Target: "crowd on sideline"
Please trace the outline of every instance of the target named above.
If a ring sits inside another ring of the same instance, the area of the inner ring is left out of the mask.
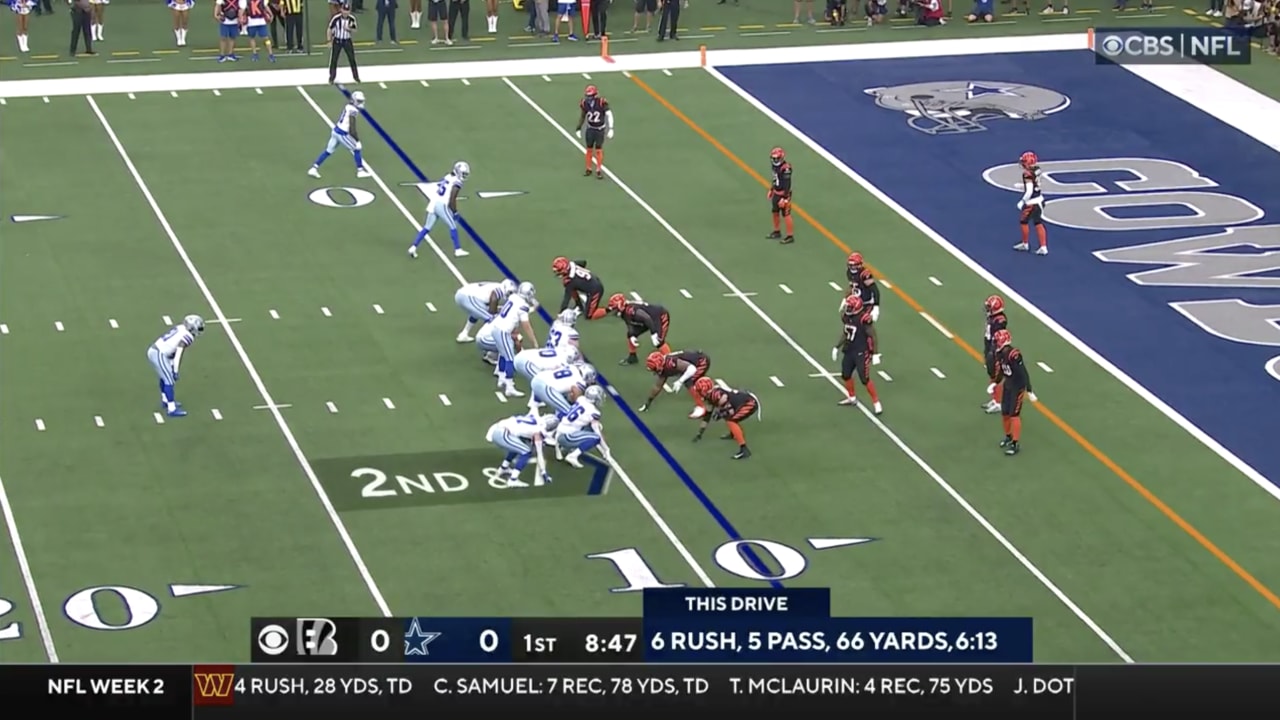
[[[680,11],[688,7],[690,0],[595,0],[583,7],[584,0],[511,0],[515,8],[528,14],[523,31],[557,42],[599,39],[609,34],[611,14],[622,14],[621,23],[630,18],[630,34],[652,34],[656,19],[657,41],[678,40]],[[855,20],[874,27],[892,17],[927,26],[944,25],[957,14],[969,23],[994,23],[999,15],[997,1],[1005,13],[1030,14],[1041,0],[959,0],[961,8],[953,7],[957,0],[792,0],[793,23],[844,25]],[[272,62],[277,52],[297,54],[306,52],[305,12],[308,0],[209,0],[220,37],[220,62],[239,60],[234,50],[239,37],[247,37],[252,60],[258,60],[262,49]],[[471,0],[327,0],[330,19],[342,12],[364,13],[366,1],[377,14],[373,40],[398,43],[396,19],[402,3],[407,6],[410,29],[421,29],[424,17],[431,34],[430,43],[447,45],[471,39]],[[29,53],[28,35],[31,16],[53,15],[55,5],[66,3],[72,22],[70,53],[94,55],[94,42],[105,42],[105,21],[111,0],[5,0],[16,17],[16,37],[19,53]],[[1223,26],[1248,32],[1270,54],[1280,54],[1280,0],[1208,0],[1207,16],[1222,19]],[[198,0],[166,0],[176,47],[186,47],[190,16]],[[477,0],[483,3],[487,34],[497,34],[501,6],[507,0]],[[1044,0],[1040,14],[1070,13],[1069,0]],[[1153,0],[1114,0],[1113,11],[1129,10],[1131,1],[1144,12],[1153,10]],[[717,5],[738,4],[739,0],[715,0]],[[713,0],[693,0],[711,5]]]

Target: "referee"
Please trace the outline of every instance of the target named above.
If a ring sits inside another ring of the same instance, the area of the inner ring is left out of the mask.
[[[351,13],[351,6],[344,2],[340,7],[339,13],[331,17],[327,29],[327,39],[331,46],[331,57],[329,71],[329,80],[331,84],[336,82],[337,66],[340,52],[345,52],[352,74],[354,82],[359,83],[359,72],[354,53],[353,40],[354,33],[357,27],[357,20]]]

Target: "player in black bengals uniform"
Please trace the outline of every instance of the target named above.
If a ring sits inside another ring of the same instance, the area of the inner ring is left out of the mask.
[[[794,228],[791,213],[792,185],[792,168],[785,158],[785,152],[778,146],[771,151],[772,182],[767,196],[771,203],[773,231],[766,238],[777,239],[783,244],[794,243]],[[784,220],[786,232],[784,237],[781,232]]]
[[[996,350],[996,361],[999,384],[1002,389],[1000,410],[1005,434],[1000,446],[1008,456],[1016,455],[1020,451],[1021,425],[1020,413],[1025,399],[1035,402],[1036,397],[1033,391],[1027,367],[1020,351],[1011,345],[1011,335],[1008,330],[1000,330],[995,333],[993,340]],[[998,384],[993,380],[992,388]]]
[[[578,307],[589,320],[600,319],[606,315],[606,310],[601,305],[604,289],[600,279],[587,269],[585,260],[571,261],[564,257],[558,257],[553,260],[552,270],[561,280],[564,287],[564,294],[560,310],[562,312],[570,307]]]
[[[866,331],[871,322],[871,311],[866,308],[858,295],[852,294],[845,299],[841,314],[842,329],[841,334],[831,353],[833,362],[841,360],[841,376],[848,395],[838,403],[842,405],[857,405],[854,375],[865,386],[872,400],[874,413],[880,415],[883,411],[874,382],[870,377],[871,355],[876,352],[875,339]]]
[[[696,405],[689,417],[694,419],[701,418],[705,413],[704,400],[693,389],[696,382],[708,374],[711,362],[710,357],[698,349],[665,353],[656,350],[646,358],[646,368],[656,375],[657,381],[644,404],[638,408],[639,413],[646,411],[664,389],[668,392],[677,392],[682,385],[689,393]]]
[[[737,441],[739,448],[732,459],[745,459],[751,456],[740,423],[758,413],[760,405],[757,397],[748,391],[718,387],[710,377],[702,377],[694,383],[694,390],[704,401],[709,409],[708,415],[703,418],[698,431],[694,438],[694,442],[700,441],[710,422],[714,420],[725,420],[729,432],[721,439],[731,439]]]
[[[1030,227],[1036,227],[1038,246],[1035,255],[1048,255],[1047,240],[1047,232],[1043,222],[1043,208],[1045,200],[1040,184],[1041,172],[1038,163],[1038,157],[1034,152],[1026,151],[1020,157],[1019,163],[1022,169],[1023,196],[1017,203],[1017,207],[1020,212],[1021,241],[1013,247],[1016,251],[1029,251]]]
[[[614,116],[607,100],[598,94],[597,88],[593,85],[588,85],[585,90],[583,99],[579,102],[580,116],[576,129],[577,137],[583,140],[585,147],[585,175],[590,177],[594,160],[596,177],[603,180],[604,159],[603,146],[606,139],[612,139],[614,135]],[[584,123],[586,127],[585,135],[583,129]]]
[[[607,312],[616,313],[623,321],[626,327],[628,348],[628,355],[618,363],[624,365],[636,364],[638,360],[637,351],[639,336],[646,333],[650,335],[653,345],[663,353],[671,352],[667,340],[670,324],[670,314],[663,306],[628,301],[624,295],[618,293],[611,296],[606,307]]]
[[[866,325],[866,331],[875,346],[878,346],[875,324],[878,320],[880,313],[881,296],[880,289],[871,270],[865,267],[863,256],[858,252],[852,252],[847,259],[846,276],[849,286],[849,294],[856,294],[863,302],[864,311],[870,312],[871,322]],[[873,365],[879,365],[881,361],[881,354],[877,351],[872,354],[871,360]]]
[[[999,295],[993,295],[988,297],[984,303],[986,314],[984,337],[984,357],[987,375],[991,384],[988,392],[989,398],[983,407],[984,411],[990,415],[1000,411],[1001,406],[1002,390],[1000,384],[1000,378],[996,366],[996,348],[994,338],[999,331],[1008,329],[1008,320],[1004,310],[1004,301]]]

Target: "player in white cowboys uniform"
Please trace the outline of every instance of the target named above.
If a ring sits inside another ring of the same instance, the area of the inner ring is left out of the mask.
[[[417,248],[428,235],[437,219],[443,221],[449,229],[455,257],[466,257],[469,253],[461,248],[460,244],[456,219],[458,215],[457,202],[460,191],[471,172],[469,164],[463,161],[454,163],[452,171],[436,182],[430,193],[430,197],[423,226],[408,250],[410,257],[417,258]]]
[[[569,365],[559,369],[545,371],[534,376],[531,382],[531,407],[536,403],[543,403],[551,406],[557,415],[566,416],[571,412],[576,400],[595,384],[597,373],[593,366],[585,364]]]
[[[539,484],[549,483],[553,480],[546,472],[542,446],[548,438],[552,437],[560,419],[553,415],[541,417],[535,414],[510,416],[491,425],[486,434],[486,440],[507,453],[500,467],[500,474],[505,475],[507,487],[529,487],[518,477],[530,460],[536,457]]]
[[[511,279],[505,279],[500,282],[473,282],[462,286],[455,293],[455,304],[467,314],[468,320],[456,338],[457,343],[468,343],[474,340],[470,332],[479,324],[489,321],[504,304],[507,298],[517,290],[517,284]]]
[[[599,447],[606,460],[610,459],[610,451],[602,436],[601,411],[606,399],[604,389],[597,385],[590,385],[574,403],[569,412],[561,418],[555,436],[557,458],[562,459],[574,467],[583,467],[579,459],[582,453]],[[567,455],[562,454],[565,449],[569,450]]]
[[[583,362],[580,352],[576,347],[569,346],[563,350],[547,347],[529,349],[518,352],[514,360],[514,364],[517,375],[529,380],[545,372],[552,372]]]
[[[321,178],[319,168],[333,153],[340,144],[352,152],[355,160],[357,178],[371,178],[371,172],[365,168],[363,161],[362,148],[358,135],[357,121],[365,102],[365,97],[362,91],[355,91],[350,94],[350,100],[343,108],[333,125],[330,138],[325,150],[320,154],[313,165],[308,171],[308,175],[315,178]]]
[[[203,333],[206,323],[199,315],[187,315],[182,323],[172,327],[149,347],[147,353],[148,360],[158,377],[162,398],[161,403],[169,417],[182,417],[188,414],[175,399],[175,386],[179,376],[179,370],[182,356],[186,348],[192,345],[196,337]]]
[[[498,387],[507,397],[520,397],[525,395],[516,389],[514,384],[516,347],[514,335],[518,330],[522,338],[532,346],[537,342],[530,323],[529,316],[536,306],[534,285],[523,281],[494,316],[481,328],[476,337],[477,345],[482,352],[497,352],[498,360],[495,375],[498,379]]]
[[[577,348],[579,343],[579,333],[575,326],[581,312],[576,308],[568,308],[559,314],[549,330],[545,347],[560,350],[570,347]]]

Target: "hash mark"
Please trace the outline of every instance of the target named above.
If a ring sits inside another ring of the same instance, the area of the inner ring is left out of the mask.
[[[175,91],[171,91],[170,93],[171,97],[176,98],[178,98],[179,97],[177,92]]]
[[[692,299],[692,295],[690,294],[688,290],[682,288],[678,291],[684,298],[688,299]]]
[[[380,88],[385,90],[389,88],[385,82],[380,82],[379,85]]]
[[[632,291],[630,294],[634,301],[638,303],[644,303],[643,298],[636,292]]]
[[[46,426],[43,420],[39,418],[35,418],[35,426],[37,430],[42,432],[46,430]]]
[[[168,325],[172,325],[173,323],[171,316],[163,315],[162,320],[163,324]]]
[[[552,82],[552,78],[548,75],[542,75],[542,79],[547,82]]]
[[[274,309],[269,309],[269,316],[274,320],[279,320],[280,316],[278,312]]]
[[[941,379],[945,379],[945,374],[936,367],[931,367],[930,370],[937,378]]]
[[[328,411],[332,414],[338,414],[338,409],[335,403],[331,401],[327,401],[325,404]]]
[[[263,95],[264,94],[262,89],[260,88],[255,88],[255,92],[259,95]]]
[[[158,412],[154,412],[153,414],[156,424],[164,424],[165,422],[164,418],[162,414]]]
[[[445,394],[441,394],[438,396],[443,405],[447,406],[451,406],[451,401],[449,397]]]
[[[420,80],[420,84],[424,87],[429,87],[429,83],[428,82],[424,80]]]
[[[132,100],[136,100],[136,96],[135,93],[128,93],[128,99]]]
[[[220,97],[221,93],[219,89],[213,89],[212,92],[215,97]]]
[[[582,76],[584,79],[591,80],[591,78],[590,74],[586,73],[582,73]]]
[[[624,77],[629,78],[633,77],[632,76],[630,72],[624,70],[622,73]]]
[[[921,311],[919,314],[937,330],[947,338],[950,339],[954,338],[953,334],[932,317],[932,316],[925,312]]]
[[[892,382],[892,377],[884,371],[880,370],[882,371],[877,371],[878,375],[882,377],[886,382]]]
[[[668,69],[663,69],[662,71],[664,75],[668,76],[672,76],[674,74]]]
[[[883,279],[879,279],[880,284],[887,288],[892,288],[893,286],[887,281]]]
[[[395,405],[390,398],[385,398],[385,396],[382,400],[384,405],[387,409],[391,410],[395,409]]]
[[[5,335],[9,334],[9,327],[5,324],[0,324],[0,333]]]
[[[465,78],[462,78],[461,81],[464,86],[470,86],[470,83],[471,84],[469,80]]]
[[[378,304],[373,304],[373,309],[376,314],[380,315],[384,314],[383,308]]]
[[[226,318],[225,320],[216,318],[206,321],[211,324],[228,323],[232,323],[241,322],[242,318]]]
[[[49,97],[45,96],[42,99],[45,104],[49,104],[51,102],[50,101]]]
[[[222,421],[223,417],[220,411],[216,408],[212,408],[210,411],[212,416],[215,421]]]
[[[118,329],[119,327],[118,322],[114,319],[109,319],[109,327],[112,329]]]
[[[283,409],[290,408],[293,406],[290,404],[276,404],[274,405],[261,405],[253,406],[253,410],[260,410]]]
[[[437,309],[432,302],[426,302],[425,305],[428,311],[433,313],[437,312]]]
[[[329,308],[325,307],[322,307],[321,310],[322,314],[326,317],[332,317],[332,314]]]
[[[508,400],[504,393],[500,391],[495,391],[495,395],[501,403],[507,403]]]
[[[776,387],[784,387],[783,382],[776,376],[770,376],[770,380],[773,382]]]
[[[794,294],[791,288],[784,284],[779,284],[779,289],[786,294]]]
[[[1039,367],[1047,373],[1052,373],[1055,371],[1051,367],[1042,361],[1038,361],[1037,364]]]
[[[101,428],[105,428],[105,422],[101,416],[95,415],[93,419],[94,419],[94,423],[96,427]]]
[[[933,276],[929,276],[928,278],[930,282],[939,287],[944,284],[937,278]]]
[[[844,288],[840,285],[833,281],[828,283],[830,287],[832,287],[835,291],[839,292],[843,292]]]
[[[723,296],[726,297],[746,298],[754,296],[758,294],[754,292],[732,292],[728,293],[723,293]]]
[[[813,378],[832,378],[837,377],[837,373],[831,372],[821,372],[819,373],[812,373],[808,374],[808,377]]]
[[[56,332],[62,332],[66,329],[61,321],[55,321],[54,325]]]

